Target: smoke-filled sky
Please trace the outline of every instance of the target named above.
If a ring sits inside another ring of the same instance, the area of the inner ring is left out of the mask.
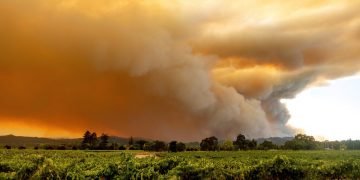
[[[287,125],[290,115],[286,107],[280,100],[293,98],[305,89],[320,86],[326,81],[352,75],[360,71],[360,1],[316,1],[312,0],[292,1],[259,1],[205,0],[193,1],[99,0],[1,0],[0,8],[0,133],[64,137],[80,136],[86,129],[122,136],[137,136],[162,139],[195,140],[212,135],[222,138],[231,138],[240,132],[251,138],[292,135],[296,130]]]

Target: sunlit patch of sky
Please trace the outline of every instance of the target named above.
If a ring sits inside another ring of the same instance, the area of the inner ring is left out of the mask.
[[[306,134],[312,135],[318,137],[322,137],[329,140],[360,139],[360,75],[356,75],[351,77],[330,81],[328,85],[308,89],[301,93],[295,98],[290,100],[282,100],[287,106],[291,114],[291,118],[288,123],[288,125],[298,128],[303,129]]]

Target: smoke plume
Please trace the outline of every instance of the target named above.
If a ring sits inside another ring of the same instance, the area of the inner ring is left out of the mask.
[[[231,138],[240,132],[251,138],[288,135],[295,132],[286,124],[290,116],[281,99],[293,98],[301,91],[321,82],[358,73],[360,66],[360,3],[353,1],[273,1],[218,1],[206,0],[194,2],[157,0],[153,1],[82,0],[1,0],[0,8],[0,125],[10,120],[49,129],[54,128],[82,133],[86,129],[108,132],[123,136],[139,136],[164,139],[197,140],[208,135],[215,135],[221,138]]]

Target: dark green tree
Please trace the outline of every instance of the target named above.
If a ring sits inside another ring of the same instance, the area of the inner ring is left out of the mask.
[[[186,150],[186,145],[184,143],[180,142],[179,141],[176,145],[176,151],[178,152],[182,152]]]
[[[121,150],[126,150],[126,146],[125,145],[121,145],[121,147],[120,145],[118,149]]]
[[[218,150],[218,139],[214,136],[210,137],[209,137],[202,140],[200,144],[200,149],[203,151],[213,151]]]
[[[353,140],[349,139],[351,140],[342,141],[346,147],[345,149],[355,150],[359,150],[360,148],[360,140]]]
[[[107,149],[107,146],[109,142],[109,136],[108,135],[103,133],[100,137],[99,149],[103,150]]]
[[[108,149],[114,150],[118,150],[119,148],[119,144],[117,143],[111,143],[110,147]]]
[[[257,144],[256,140],[252,139],[251,141],[247,141],[248,147],[249,149],[253,150],[257,148]]]
[[[171,141],[169,144],[169,148],[168,148],[170,152],[177,152],[177,141]]]
[[[83,137],[82,144],[81,142],[81,147],[82,149],[86,149],[90,148],[91,136],[91,132],[87,130],[84,134]]]
[[[134,142],[132,135],[129,139],[128,144],[130,146],[131,146],[135,143]]]
[[[153,142],[148,142],[144,144],[144,150],[149,151],[156,151],[154,149],[155,143]]]
[[[137,146],[139,150],[144,150],[144,145],[149,141],[143,140],[139,140],[134,143],[137,145]]]
[[[60,145],[55,148],[58,150],[66,150],[66,146],[64,145]]]
[[[313,136],[308,136],[304,134],[297,134],[293,140],[289,141],[287,141],[283,147],[284,149],[301,150],[310,150],[317,149],[318,147],[318,142],[316,142]]]
[[[233,142],[234,145],[236,149],[241,150],[246,150],[248,149],[248,145],[249,141],[248,142],[243,134],[239,134],[236,139],[237,140]]]
[[[167,149],[166,146],[165,142],[161,141],[154,141],[155,144],[154,149],[156,151],[165,151]]]
[[[265,140],[264,142],[259,145],[259,149],[264,150],[277,149],[278,147],[278,146],[274,144],[270,141]]]
[[[92,149],[96,149],[98,141],[97,136],[98,135],[94,132],[93,132],[90,137],[90,148]]]
[[[252,139],[252,140],[245,139],[247,138],[242,134],[239,134],[236,139],[233,143],[234,146],[236,150],[250,150],[248,149],[252,150],[257,148],[257,144],[256,140]]]
[[[165,142],[161,141],[160,141],[156,140],[158,141],[148,142],[144,145],[144,150],[151,151],[156,151],[160,152],[161,151],[165,151],[167,149],[166,146]]]
[[[220,150],[225,151],[230,151],[234,149],[234,146],[232,141],[231,140],[227,140],[223,142],[220,146]]]

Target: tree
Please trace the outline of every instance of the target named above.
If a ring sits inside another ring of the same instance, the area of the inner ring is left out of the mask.
[[[97,145],[98,142],[97,135],[94,131],[90,136],[90,147],[91,149],[95,149]]]
[[[186,145],[184,143],[175,141],[171,141],[169,144],[169,146],[168,150],[171,152],[182,152],[186,150]]]
[[[134,142],[132,135],[129,139],[128,145],[131,146],[135,143]]]
[[[247,143],[248,144],[246,139],[244,135],[243,134],[239,134],[237,137],[236,141],[233,142],[233,145],[236,146],[236,149],[244,150],[248,149]]]
[[[234,148],[233,142],[230,140],[226,140],[226,142],[225,140],[221,146],[220,145],[220,150],[229,151],[233,150]]]
[[[60,145],[55,148],[58,150],[66,150],[66,146],[64,145]]]
[[[169,151],[172,152],[177,152],[177,141],[171,141],[169,144]]]
[[[134,143],[133,145],[128,148],[131,150],[141,150],[141,146],[138,144]]]
[[[252,139],[251,141],[247,141],[248,147],[249,149],[253,150],[257,148],[257,144],[256,140]]]
[[[47,150],[54,150],[55,148],[55,147],[49,144],[45,144],[47,145],[44,145],[44,149]]]
[[[166,150],[166,146],[165,142],[161,141],[154,141],[155,144],[154,149],[156,151],[165,151]]]
[[[121,147],[120,145],[118,149],[121,150],[126,150],[126,146],[125,145],[121,145]]]
[[[152,142],[148,142],[144,144],[144,150],[149,151],[154,151],[154,144],[156,143]]]
[[[317,144],[318,144],[315,140],[313,136],[308,136],[304,134],[297,134],[293,140],[289,141],[286,142],[284,146],[285,149],[300,150],[312,150],[317,148]]]
[[[111,143],[110,147],[109,148],[109,149],[114,150],[118,150],[119,148],[119,144],[117,143]]]
[[[83,136],[83,140],[81,144],[82,149],[86,149],[90,148],[91,134],[91,132],[87,130],[84,134]]]
[[[103,133],[100,137],[99,149],[105,150],[106,148],[107,150],[107,146],[109,142],[109,136],[108,135]]]
[[[180,142],[179,141],[176,145],[176,151],[178,152],[182,152],[186,150],[186,145],[184,143]]]
[[[277,149],[278,148],[277,145],[274,144],[270,141],[265,140],[264,142],[259,145],[259,149],[264,150]]]
[[[295,137],[295,139],[299,140],[308,141],[315,141],[314,137],[312,136],[308,136],[304,134],[297,134]]]
[[[121,147],[120,145],[118,149],[121,150],[126,150],[126,146],[125,145],[121,145]]]
[[[151,151],[164,151],[166,150],[166,146],[165,142],[161,141],[152,141],[154,142],[149,142],[144,145],[144,150]]]
[[[351,140],[342,141],[342,142],[347,147],[343,149],[359,150],[360,148],[360,140],[353,140],[349,139]]]
[[[134,143],[137,144],[139,148],[139,150],[144,150],[144,146],[146,142],[147,144],[147,141],[143,140],[139,140]]]
[[[251,141],[246,139],[247,138],[243,135],[241,134],[240,133],[237,137],[236,141],[233,142],[233,144],[235,147],[235,149],[240,150],[256,149],[257,145],[257,143],[253,138]]]
[[[215,136],[211,136],[213,137],[210,137],[203,139],[201,143],[200,144],[200,149],[203,151],[214,151],[218,149],[218,140]]]

